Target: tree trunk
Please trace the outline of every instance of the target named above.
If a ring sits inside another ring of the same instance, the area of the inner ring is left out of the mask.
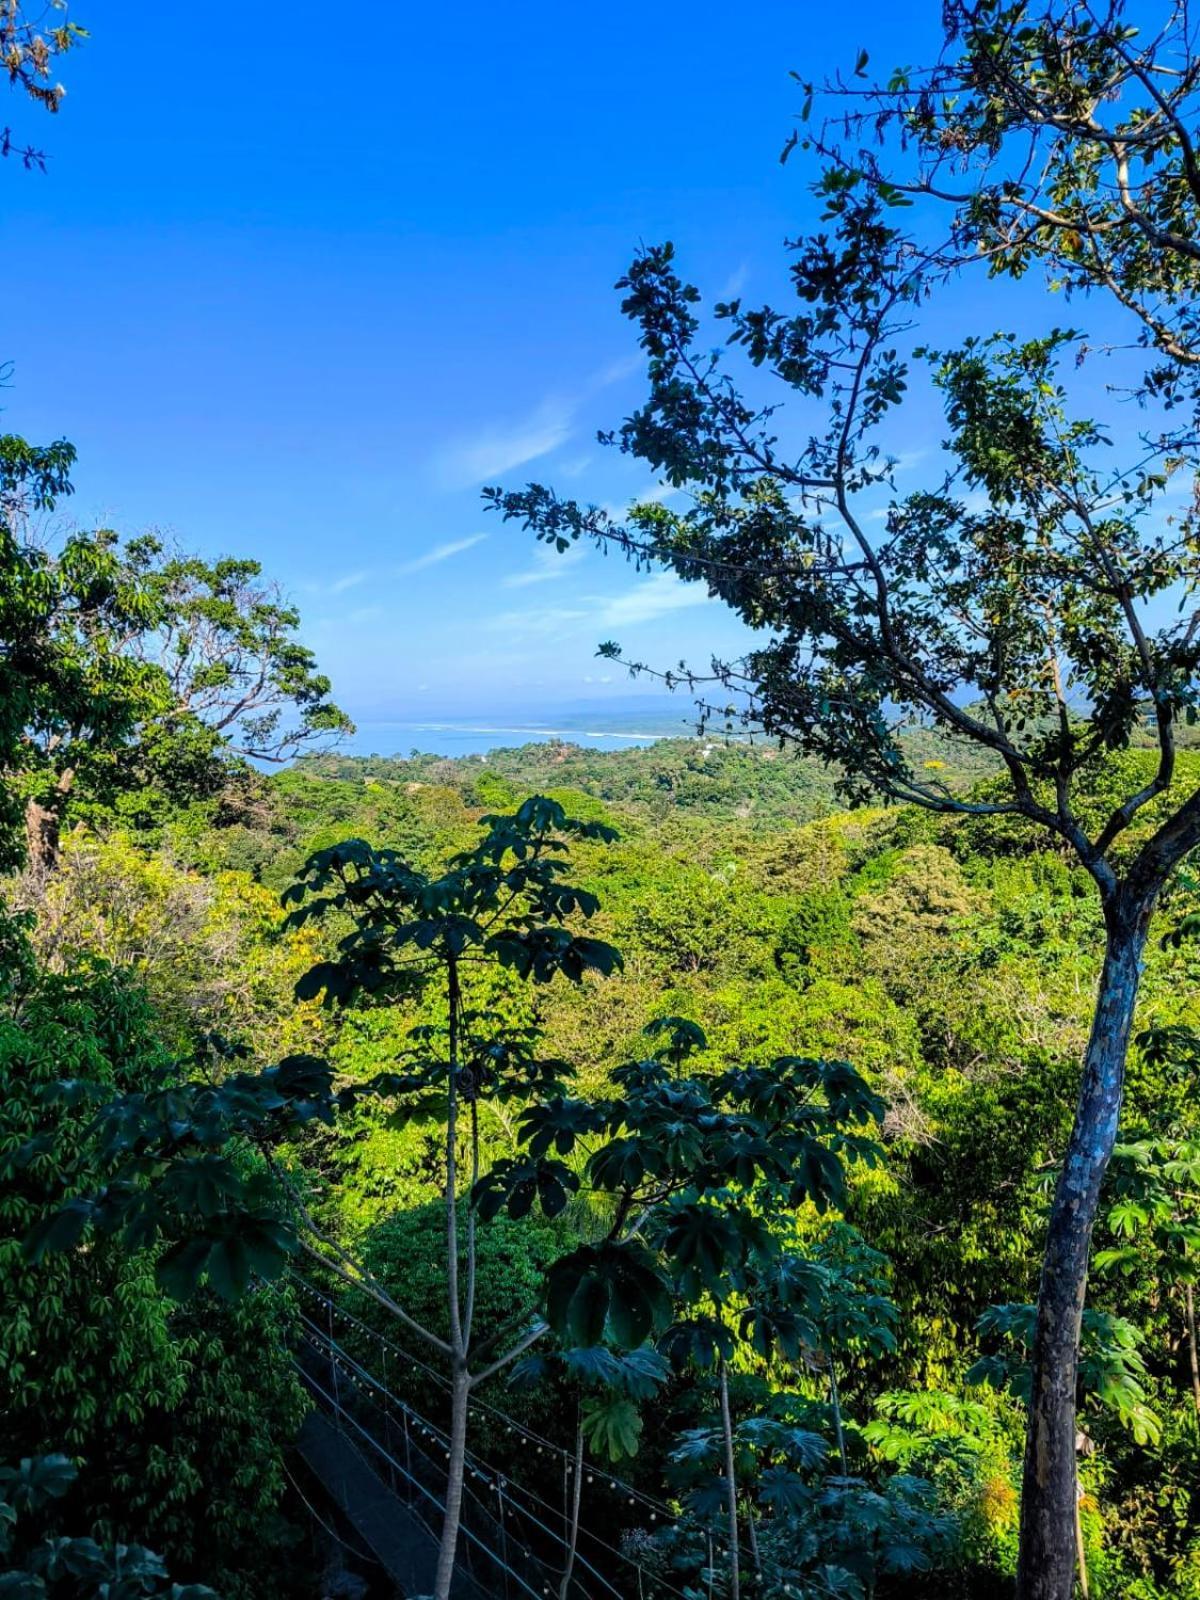
[[[1080,1496],[1077,1491],[1074,1518],[1074,1529],[1080,1589],[1082,1600],[1090,1600],[1089,1579],[1081,1513]]]
[[[569,1593],[576,1557],[580,1522],[582,1487],[584,1472],[584,1438],[581,1406],[577,1401],[577,1421],[574,1462],[574,1481],[572,1487],[569,1534],[566,1563],[560,1589],[560,1600],[568,1600]]]
[[[840,1404],[840,1398],[834,1362],[831,1353],[827,1357],[831,1408],[835,1431],[835,1438],[843,1477],[848,1477],[848,1462]]]
[[[25,822],[27,869],[35,884],[41,886],[54,871],[59,859],[62,821],[61,804],[45,805],[32,797],[26,803]]]
[[[470,1378],[459,1293],[458,1253],[458,1171],[457,1166],[460,991],[456,962],[448,962],[448,1003],[449,1025],[448,1066],[448,1108],[445,1145],[446,1167],[445,1225],[447,1258],[447,1306],[451,1352],[451,1425],[443,1524],[435,1580],[435,1600],[449,1600],[461,1517],[470,1386]]]
[[[449,1600],[453,1576],[462,1508],[469,1395],[469,1379],[465,1369],[456,1362],[452,1383],[450,1441],[443,1523],[434,1588],[435,1600]]]
[[[730,1600],[740,1600],[739,1532],[734,1451],[726,1365],[722,1357],[719,1368],[720,1401],[725,1460],[728,1487],[727,1498],[729,1549]]]
[[[1079,1101],[1051,1209],[1041,1277],[1031,1373],[1031,1393],[1023,1478],[1017,1600],[1071,1600],[1075,1581],[1076,1441],[1075,1413],[1079,1335],[1085,1296],[1090,1245],[1104,1175],[1117,1137],[1126,1055],[1141,973],[1141,960],[1154,896],[1132,900],[1118,892],[1105,910],[1108,927],[1105,957],[1082,1074]]]
[[[755,1569],[756,1580],[760,1589],[763,1587],[764,1579],[757,1529],[757,1524],[752,1503],[747,1506],[747,1527],[750,1550]]]
[[[1185,1309],[1187,1338],[1194,1405],[1197,1416],[1200,1417],[1200,1351],[1198,1351],[1194,1293],[1193,1285],[1189,1282],[1185,1286]]]
[[[28,869],[37,886],[41,886],[58,865],[62,820],[72,790],[76,773],[73,766],[68,766],[61,771],[45,802],[32,797],[26,802],[25,825]]]

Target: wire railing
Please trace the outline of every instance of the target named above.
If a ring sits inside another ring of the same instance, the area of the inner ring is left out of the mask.
[[[334,1343],[354,1380],[411,1420],[419,1437],[436,1441],[439,1449],[449,1456],[449,1434],[381,1381],[349,1353],[332,1334],[334,1319],[352,1328],[383,1352],[389,1352],[405,1366],[419,1371],[447,1395],[451,1387],[447,1376],[355,1315],[322,1290],[293,1270],[290,1278],[313,1305],[320,1305],[330,1324],[319,1332]],[[683,1590],[598,1533],[591,1518],[579,1525],[579,1543],[592,1553],[590,1561],[577,1549],[576,1563],[602,1585],[602,1600],[634,1594],[641,1600],[670,1596],[686,1600]],[[467,1452],[468,1492],[471,1480],[503,1491],[510,1511],[515,1511],[528,1523],[534,1549],[550,1547],[565,1555],[567,1544],[566,1494],[563,1509],[551,1505],[541,1494],[514,1476],[511,1468],[506,1472]],[[594,1462],[583,1467],[586,1485],[609,1492],[624,1508],[641,1507],[655,1532],[670,1529],[678,1524],[678,1512],[662,1501]],[[573,1454],[492,1403],[471,1399],[470,1410],[492,1416],[510,1433],[529,1441],[538,1455],[560,1459],[567,1476],[577,1470]],[[748,1572],[778,1565],[739,1541],[739,1553]],[[623,1571],[630,1581],[628,1591],[617,1587],[597,1568],[602,1564],[610,1572]],[[720,1538],[712,1539],[710,1560],[725,1561],[728,1551]],[[779,1567],[773,1574],[787,1593],[784,1570]],[[589,1595],[577,1582],[572,1584],[572,1594]],[[304,1312],[301,1317],[309,1328],[319,1326]],[[543,1593],[558,1593],[557,1583]]]
[[[394,1391],[307,1313],[300,1313],[308,1345],[330,1363],[330,1381],[322,1390],[324,1397],[381,1445],[381,1454],[394,1463],[396,1452],[376,1436],[390,1425],[403,1433],[405,1460],[401,1481],[425,1488],[427,1504],[440,1514],[441,1496],[428,1486],[431,1478],[444,1486],[445,1466],[450,1447],[446,1431]],[[521,1573],[527,1588],[540,1578],[539,1594],[558,1594],[569,1551],[569,1519],[534,1490],[469,1450],[464,1485],[464,1529],[469,1529],[474,1544],[482,1538],[492,1548],[521,1549],[540,1571]],[[570,1594],[581,1600],[625,1600],[626,1594],[677,1596],[683,1600],[683,1592],[668,1581],[649,1575],[635,1559],[591,1530],[586,1530],[591,1556],[576,1548]],[[602,1568],[600,1562],[611,1571],[624,1569],[631,1581],[628,1589],[620,1588]],[[374,1425],[362,1415],[363,1410],[376,1414]],[[425,1518],[431,1532],[441,1532]]]

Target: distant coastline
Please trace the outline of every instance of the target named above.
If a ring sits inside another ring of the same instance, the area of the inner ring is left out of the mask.
[[[562,741],[597,750],[617,750],[652,744],[665,739],[696,738],[695,718],[675,716],[604,714],[555,716],[553,725],[535,718],[526,721],[479,718],[373,719],[360,721],[356,733],[337,746],[340,753],[348,755],[392,755],[405,757],[414,751],[441,756],[484,755],[497,748]]]

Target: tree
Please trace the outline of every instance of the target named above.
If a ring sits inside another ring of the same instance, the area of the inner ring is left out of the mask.
[[[253,1278],[274,1279],[302,1247],[342,1279],[367,1289],[444,1367],[452,1390],[444,1524],[435,1583],[436,1600],[449,1600],[460,1524],[470,1395],[474,1388],[515,1361],[546,1331],[536,1303],[517,1307],[511,1320],[482,1340],[476,1337],[477,1208],[463,1203],[480,1174],[479,1103],[484,1096],[512,1102],[554,1091],[570,1068],[536,1056],[536,1031],[505,1025],[471,1006],[472,972],[500,966],[535,982],[613,970],[621,958],[611,947],[568,929],[567,919],[595,911],[595,897],[563,881],[567,838],[609,839],[611,829],[569,819],[557,804],[535,796],[511,815],[485,817],[483,838],[437,874],[422,873],[396,854],[355,839],[314,854],[286,896],[292,928],[330,916],[349,926],[331,959],[317,962],[297,985],[297,997],[345,1007],[359,1001],[386,1005],[421,994],[441,1008],[440,1021],[415,1028],[399,1069],[337,1089],[329,1065],[308,1055],[293,1055],[257,1074],[234,1070],[245,1049],[213,1040],[215,1073],[113,1100],[93,1083],[61,1086],[61,1093],[97,1103],[97,1138],[119,1165],[107,1187],[79,1194],[31,1229],[26,1245],[32,1260],[73,1247],[86,1231],[162,1248],[155,1267],[161,1285],[183,1300],[205,1284],[230,1301],[240,1300]],[[302,1195],[273,1154],[272,1145],[317,1118],[329,1123],[367,1095],[387,1102],[397,1123],[433,1117],[442,1129],[446,1337],[415,1317],[312,1219]],[[547,1217],[560,1213],[575,1182],[560,1162],[508,1189],[510,1215],[528,1216],[536,1195]],[[267,1157],[273,1183],[258,1164],[238,1160],[249,1145]]]
[[[379,1303],[444,1368],[452,1392],[445,1518],[436,1585],[438,1600],[449,1595],[459,1526],[471,1395],[553,1331],[567,1347],[637,1352],[670,1322],[673,1285],[689,1299],[718,1295],[768,1269],[780,1282],[764,1211],[813,1201],[821,1209],[845,1199],[844,1162],[879,1158],[867,1128],[883,1104],[847,1063],[798,1057],[684,1075],[685,1058],[705,1042],[696,1026],[671,1017],[651,1025],[658,1055],[616,1069],[614,1097],[572,1097],[569,1064],[537,1055],[537,1033],[472,1007],[473,988],[500,967],[535,983],[613,971],[621,961],[613,947],[571,930],[568,919],[598,910],[595,896],[565,881],[567,839],[610,839],[606,825],[571,820],[556,802],[534,796],[510,815],[484,818],[482,840],[433,876],[356,839],[317,853],[287,896],[293,925],[335,916],[345,930],[332,958],[318,962],[296,988],[301,999],[323,995],[328,1005],[390,1004],[419,994],[440,1007],[441,1019],[416,1027],[396,1069],[338,1087],[328,1063],[298,1054],[258,1073],[236,1070],[237,1051],[226,1050],[204,1077],[113,1100],[87,1081],[62,1083],[57,1093],[97,1104],[97,1138],[116,1166],[105,1188],[78,1193],[32,1229],[25,1246],[32,1260],[76,1246],[85,1235],[158,1245],[158,1281],[183,1299],[204,1284],[236,1301],[255,1275],[271,1280],[299,1248]],[[330,1123],[366,1096],[383,1100],[398,1123],[430,1118],[440,1127],[444,1168],[445,1337],[417,1317],[315,1220],[273,1147],[315,1119]],[[559,1216],[573,1193],[589,1200],[602,1232],[551,1263],[540,1294],[481,1339],[476,1325],[479,1228],[497,1217]],[[478,1108],[485,1098],[520,1105],[518,1151],[482,1171]],[[757,1347],[795,1339],[797,1319],[778,1291],[744,1313]],[[276,1188],[237,1156],[247,1143],[263,1152]],[[609,1414],[594,1424],[610,1434],[629,1420]]]
[[[55,559],[20,538],[20,520],[31,511],[52,511],[60,498],[71,492],[69,476],[76,452],[64,441],[40,448],[12,435],[0,437],[0,742],[0,772],[4,777],[0,816],[0,855],[9,869],[21,859],[21,823],[30,860],[43,863],[55,852],[60,815],[77,775],[95,765],[100,771],[112,765],[139,725],[160,707],[157,673],[122,649],[123,640],[154,622],[154,609],[140,585],[130,582],[107,543],[83,536],[70,536]]]
[[[443,1338],[405,1314],[404,1325],[444,1360],[452,1388],[444,1522],[435,1583],[435,1600],[448,1600],[453,1577],[463,1493],[471,1389],[513,1362],[541,1335],[545,1324],[502,1329],[487,1341],[473,1340],[478,1266],[475,1205],[467,1204],[462,1222],[463,1196],[481,1181],[479,1103],[483,1097],[511,1100],[552,1093],[569,1070],[564,1063],[537,1059],[533,1030],[502,1027],[494,1016],[471,1008],[471,972],[480,962],[497,963],[541,984],[560,974],[578,983],[588,971],[611,972],[621,961],[615,949],[564,926],[573,913],[594,914],[596,897],[561,880],[568,865],[562,854],[568,837],[610,839],[615,836],[606,826],[569,819],[558,804],[535,796],[510,816],[487,816],[483,840],[435,878],[417,871],[394,853],[351,841],[315,855],[284,901],[298,904],[287,920],[292,927],[335,912],[349,917],[352,925],[333,960],[318,963],[296,989],[301,999],[323,994],[327,1003],[345,1005],[361,997],[392,1000],[435,986],[445,1023],[415,1029],[406,1073],[381,1075],[373,1090],[397,1101],[398,1119],[434,1112],[444,1118],[446,1303],[448,1335]],[[536,1193],[547,1216],[561,1212],[572,1184],[560,1163],[528,1175],[509,1214],[528,1215]],[[462,1277],[459,1270],[460,1232],[466,1233]],[[465,1182],[458,1166],[464,1154],[468,1165]]]
[[[50,27],[46,8],[39,8],[36,18],[31,18],[21,0],[3,0],[0,10],[0,65],[7,73],[10,85],[20,90],[49,113],[57,113],[65,93],[63,87],[52,80],[56,60],[88,38],[85,28],[66,19],[66,0],[54,0],[51,9],[60,13],[61,19]],[[16,156],[26,168],[45,168],[45,153],[31,145],[22,146],[14,141],[10,127],[0,129],[0,157]]]
[[[351,721],[330,699],[331,681],[317,670],[315,656],[296,638],[301,616],[287,601],[280,586],[263,580],[260,562],[223,556],[214,561],[167,551],[159,540],[145,536],[126,545],[126,559],[155,599],[161,620],[154,632],[135,641],[137,653],[161,667],[169,684],[172,723],[194,720],[210,731],[226,752],[245,759],[280,764],[328,736],[354,732]]]
[[[296,635],[300,617],[262,577],[258,562],[223,558],[212,563],[168,553],[155,538],[121,542],[110,530],[72,533],[56,549],[36,542],[23,533],[30,513],[52,510],[69,489],[75,450],[64,442],[40,449],[10,435],[0,439],[0,563],[5,581],[0,606],[0,645],[6,690],[3,764],[8,776],[6,798],[25,796],[25,853],[37,880],[57,865],[61,827],[71,805],[103,806],[133,788],[170,804],[219,793],[233,765],[248,760],[281,762],[307,746],[352,730],[352,722],[330,699],[330,683]]]
[[[645,1032],[658,1044],[650,1056],[614,1069],[617,1097],[581,1100],[558,1097],[529,1106],[520,1119],[525,1155],[498,1162],[475,1189],[483,1215],[527,1204],[526,1195],[550,1189],[560,1162],[582,1144],[593,1144],[582,1175],[592,1199],[612,1216],[606,1233],[555,1261],[547,1276],[547,1320],[560,1338],[581,1346],[598,1346],[606,1338],[632,1352],[657,1333],[660,1346],[678,1368],[691,1363],[717,1370],[724,1469],[719,1488],[727,1524],[730,1594],[740,1594],[740,1517],[727,1363],[741,1343],[765,1358],[778,1349],[795,1362],[804,1344],[819,1346],[818,1322],[831,1279],[822,1268],[786,1251],[769,1218],[810,1201],[821,1210],[845,1200],[845,1162],[877,1160],[879,1149],[862,1129],[882,1113],[882,1101],[846,1062],[782,1057],[765,1066],[731,1065],[719,1071],[698,1070],[690,1058],[708,1047],[704,1032],[687,1020],[667,1016],[649,1024]]]
[[[530,1353],[514,1366],[508,1378],[510,1388],[540,1388],[557,1380],[558,1397],[574,1399],[574,1447],[570,1470],[570,1503],[563,1510],[568,1522],[565,1563],[559,1586],[559,1600],[569,1600],[578,1551],[585,1475],[585,1445],[599,1458],[614,1462],[636,1455],[643,1426],[637,1403],[653,1399],[670,1371],[665,1361],[653,1348],[644,1345],[630,1351],[616,1352],[600,1344]]]
[[[687,1503],[703,1525],[724,1515],[731,1568],[730,1593],[739,1593],[738,1530],[743,1519],[758,1585],[766,1592],[865,1600],[882,1576],[928,1570],[948,1544],[953,1521],[935,1508],[933,1486],[905,1473],[872,1485],[860,1474],[861,1435],[844,1415],[837,1370],[855,1359],[877,1361],[893,1350],[896,1310],[887,1295],[882,1259],[844,1222],[835,1222],[814,1239],[775,1237],[773,1247],[711,1294],[717,1314],[695,1318],[668,1331],[666,1349],[717,1371],[719,1422],[685,1431],[673,1454],[676,1481],[688,1490]],[[743,1368],[756,1355],[774,1380],[765,1405],[758,1414],[731,1421],[729,1367]],[[740,1318],[724,1315],[731,1291],[746,1306]],[[804,1397],[814,1382],[827,1404]],[[789,1366],[800,1377],[788,1383],[783,1374]]]
[[[876,794],[936,811],[1016,819],[1073,854],[1093,878],[1104,913],[1105,949],[1074,1123],[1050,1214],[1040,1290],[1023,1495],[1019,1590],[1022,1600],[1069,1600],[1074,1568],[1076,1366],[1091,1236],[1120,1113],[1124,1068],[1149,923],[1166,882],[1200,838],[1200,793],[1178,775],[1178,726],[1195,715],[1200,642],[1198,525],[1192,508],[1170,498],[1174,477],[1200,465],[1195,443],[1200,174],[1191,134],[1200,61],[1185,7],[1168,5],[1162,32],[1137,41],[1120,4],[949,1],[947,54],[928,71],[904,70],[875,90],[862,55],[835,116],[794,136],[819,162],[820,227],[789,246],[798,309],[716,305],[728,343],[799,402],[794,423],[735,383],[699,314],[699,292],[678,274],[670,245],[643,250],[619,284],[649,360],[650,399],[608,438],[691,496],[691,506],[636,505],[624,521],[540,487],[485,491],[491,504],[561,549],[583,537],[707,585],[761,635],[744,661],[716,663],[706,709],[749,722],[840,767],[849,800]],[[1101,340],[1120,341],[1119,316],[1130,316],[1147,356],[1131,378],[1127,350],[1119,368],[1150,416],[1141,438],[1118,445],[1076,394],[1096,345],[1045,318],[1023,336],[994,334],[939,352],[918,343],[921,315],[956,276],[976,269],[1019,276],[1035,265],[1075,294],[1103,296]],[[918,380],[943,409],[947,437],[925,487],[899,494],[888,434]],[[951,746],[987,753],[999,776],[972,797],[911,758],[901,735],[912,723],[941,730]],[[1094,824],[1084,822],[1080,796],[1102,755],[1148,737],[1157,763]],[[672,686],[702,681],[685,670],[662,674]]]

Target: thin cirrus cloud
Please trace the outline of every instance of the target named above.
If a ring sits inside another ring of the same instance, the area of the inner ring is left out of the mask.
[[[644,358],[639,352],[615,360],[591,376],[574,395],[549,396],[534,411],[515,423],[489,426],[472,437],[451,443],[436,460],[435,473],[444,489],[466,489],[500,477],[555,450],[571,438],[577,412],[589,397],[627,378],[642,365]],[[578,460],[568,465],[581,470]]]
[[[643,581],[627,592],[606,602],[601,618],[605,625],[614,627],[651,621],[671,612],[709,603],[711,598],[705,585],[697,583],[685,583],[669,572],[661,572]]]
[[[370,575],[367,571],[362,570],[346,574],[329,586],[329,593],[335,595],[343,593],[364,583]]]
[[[584,558],[587,549],[578,542],[562,553],[550,546],[539,546],[534,552],[533,563],[529,568],[511,574],[503,579],[503,588],[521,588],[559,579]]]
[[[748,261],[743,260],[730,275],[723,286],[718,297],[720,300],[727,301],[737,297],[745,287],[750,275],[750,266]]]
[[[437,475],[444,488],[465,489],[503,476],[517,467],[547,454],[556,449],[570,437],[576,402],[558,399],[546,401],[527,417],[508,427],[489,427],[472,439],[460,441],[443,451],[437,463]]]
[[[620,628],[651,622],[671,613],[709,603],[711,598],[704,584],[683,582],[669,572],[662,572],[644,580],[620,595],[605,597],[585,596],[582,605],[558,607],[534,607],[502,613],[491,623],[495,629],[510,633],[560,637],[590,629]]]
[[[397,577],[407,575],[432,567],[463,553],[484,541],[489,536],[483,532],[468,537],[440,544],[395,569]]]

